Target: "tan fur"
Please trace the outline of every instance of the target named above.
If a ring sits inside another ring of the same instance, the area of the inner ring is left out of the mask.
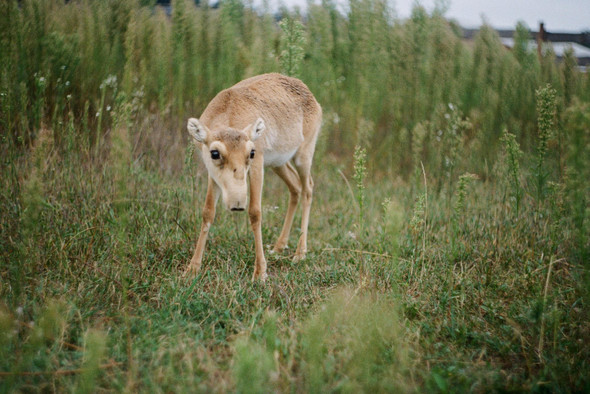
[[[247,174],[250,181],[250,196],[248,211],[255,239],[256,259],[253,278],[266,279],[266,262],[263,249],[261,229],[261,197],[264,173],[264,166],[270,166],[279,177],[285,181],[290,192],[289,204],[283,228],[274,248],[276,252],[282,251],[287,245],[295,211],[300,198],[302,199],[302,214],[301,233],[295,255],[296,260],[304,258],[307,251],[307,233],[313,190],[313,181],[310,173],[313,156],[322,118],[322,109],[305,84],[299,80],[278,74],[265,74],[247,79],[219,93],[209,104],[199,119],[191,118],[188,122],[188,129],[198,145],[209,174],[208,186],[200,234],[193,257],[185,273],[194,277],[200,268],[209,229],[214,220],[217,201],[220,194],[227,209],[244,210],[247,203]],[[221,159],[212,159],[212,149],[220,152]],[[249,155],[253,148],[256,154],[252,160]]]

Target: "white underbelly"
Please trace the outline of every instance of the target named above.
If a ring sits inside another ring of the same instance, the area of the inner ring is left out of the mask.
[[[270,151],[264,151],[264,166],[276,167],[280,167],[286,163],[294,156],[297,151],[297,147],[291,151],[284,152]]]

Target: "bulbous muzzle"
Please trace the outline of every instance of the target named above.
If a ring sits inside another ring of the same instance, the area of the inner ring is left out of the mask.
[[[225,207],[229,210],[234,211],[243,211],[247,208],[248,200],[248,192],[247,183],[244,179],[244,181],[236,181],[228,182],[222,190],[222,196]]]

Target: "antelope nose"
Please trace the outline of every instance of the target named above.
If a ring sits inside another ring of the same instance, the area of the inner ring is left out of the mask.
[[[230,210],[233,211],[244,211],[245,209],[245,204],[240,202],[241,201],[237,201],[232,204]]]

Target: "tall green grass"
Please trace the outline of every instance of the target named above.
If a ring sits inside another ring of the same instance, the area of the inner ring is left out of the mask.
[[[0,49],[4,66],[1,79],[3,130],[14,138],[30,144],[37,134],[41,123],[56,125],[70,110],[76,119],[86,118],[93,134],[105,132],[110,126],[109,116],[103,116],[104,106],[113,105],[111,93],[100,86],[113,75],[128,97],[135,97],[143,110],[165,114],[173,118],[199,113],[216,92],[245,77],[282,68],[288,71],[301,62],[301,76],[317,95],[325,110],[338,114],[341,124],[326,131],[334,142],[330,151],[350,154],[355,143],[351,132],[367,119],[374,125],[368,136],[384,163],[392,163],[409,173],[415,125],[428,121],[438,126],[437,114],[451,103],[474,124],[469,137],[476,135],[483,142],[475,147],[474,155],[491,160],[498,151],[501,131],[507,126],[527,149],[533,146],[536,130],[535,89],[550,82],[564,104],[569,105],[575,96],[586,99],[582,76],[575,70],[575,60],[571,53],[560,67],[556,67],[551,52],[541,59],[526,45],[527,27],[519,23],[513,52],[506,50],[490,27],[484,26],[472,45],[463,43],[459,26],[445,21],[442,9],[429,13],[417,5],[408,21],[397,20],[389,3],[379,0],[353,0],[344,15],[331,3],[310,6],[303,31],[297,14],[286,15],[283,25],[289,32],[282,41],[279,27],[265,10],[256,10],[236,0],[222,2],[219,9],[211,9],[206,2],[197,8],[191,1],[176,0],[170,18],[160,9],[142,5],[136,1],[78,2],[71,4],[50,0],[4,1]],[[295,62],[291,48],[301,49]],[[298,45],[286,45],[289,40],[298,40]]]

